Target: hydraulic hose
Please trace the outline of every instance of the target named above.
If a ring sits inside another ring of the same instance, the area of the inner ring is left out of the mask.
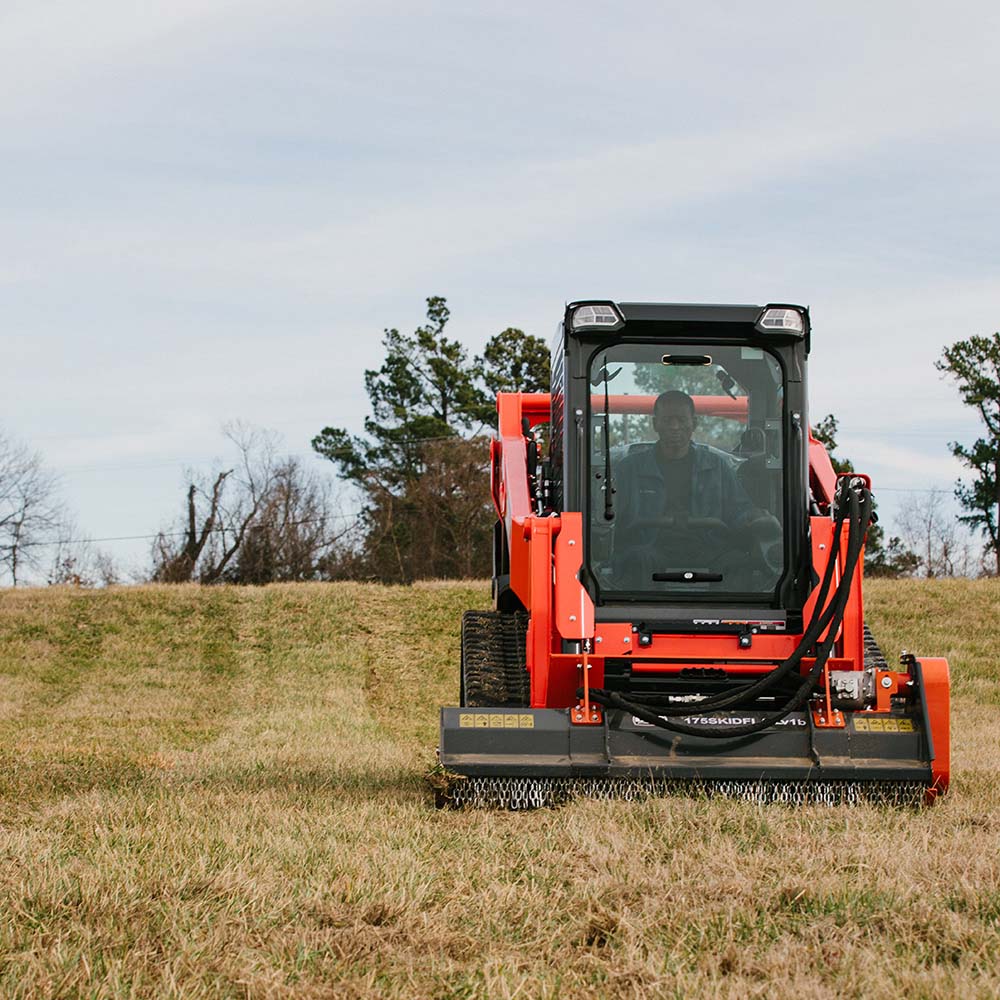
[[[591,689],[589,693],[592,701],[607,707],[623,710],[652,725],[683,735],[706,736],[706,727],[676,721],[663,716],[692,715],[731,708],[756,698],[794,670],[825,629],[828,634],[817,649],[815,664],[786,704],[753,723],[711,726],[712,738],[739,738],[752,735],[767,729],[807,703],[828,659],[850,597],[851,586],[872,514],[872,496],[859,478],[843,478],[835,500],[834,539],[825,573],[819,589],[813,619],[792,655],[762,679],[737,691],[704,699],[693,705],[674,706],[654,711],[605,689]],[[849,522],[847,550],[843,575],[830,601],[826,602],[835,566],[838,560],[841,525],[845,519]]]
[[[834,518],[833,540],[826,567],[818,590],[812,619],[795,650],[782,664],[757,681],[740,686],[737,690],[705,698],[693,706],[671,706],[663,710],[663,714],[688,715],[697,712],[704,712],[732,708],[754,699],[775,686],[796,669],[831,621],[836,609],[835,600],[827,604],[828,594],[839,558],[841,539],[841,526],[851,513],[850,500],[845,497]]]

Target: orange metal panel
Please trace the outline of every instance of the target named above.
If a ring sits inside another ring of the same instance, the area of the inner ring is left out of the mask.
[[[891,671],[875,671],[876,697],[875,712],[886,713],[890,711],[892,706],[892,698],[898,695],[901,681],[905,684],[909,679],[909,675]]]
[[[528,534],[526,552],[529,565],[530,585],[530,601],[527,605],[530,615],[527,642],[527,665],[531,681],[531,707],[547,707],[550,660],[552,649],[552,534],[559,529],[559,517],[530,517],[525,520],[524,531]]]
[[[934,759],[932,763],[932,787],[928,794],[928,801],[932,801],[936,795],[947,791],[950,779],[950,682],[948,661],[944,658],[924,658],[919,659],[923,684],[922,696],[925,701],[934,749]]]
[[[634,674],[649,673],[675,673],[685,669],[718,667],[733,675],[757,675],[771,671],[780,664],[780,660],[738,662],[735,658],[721,657],[709,662],[701,658],[684,661],[666,662],[644,658],[647,650],[643,649],[643,658],[634,655],[631,659],[630,669]],[[852,661],[831,657],[826,661],[830,670],[846,670],[851,668]],[[815,658],[803,658],[799,671],[803,675],[808,674],[815,663]],[[689,653],[701,653],[700,641],[706,637],[691,637],[693,641]],[[605,655],[612,656],[611,651],[606,651]]]
[[[816,501],[822,504],[831,504],[836,486],[837,474],[833,467],[825,447],[814,437],[810,428],[808,444],[810,478]]]
[[[527,522],[533,515],[527,473],[527,451],[522,429],[522,418],[527,417],[532,425],[548,421],[550,412],[550,394],[500,393],[497,398],[499,439],[499,483],[494,494],[496,504],[498,496],[502,502],[504,523],[509,545],[511,588],[529,611],[533,614],[532,575],[527,538]],[[551,601],[551,594],[543,600]],[[546,589],[551,590],[551,580]]]
[[[504,436],[501,441],[502,448],[501,461],[502,477],[506,495],[505,517],[516,522],[532,514],[532,510],[527,473],[527,459],[526,444],[522,435],[515,437]]]
[[[551,653],[547,697],[548,707],[571,707],[578,704],[576,692],[578,687],[582,686],[582,668],[584,661],[583,654]],[[591,656],[585,659],[590,668],[588,672],[590,687],[602,687],[604,683],[604,658]]]
[[[528,417],[530,427],[550,420],[551,395],[547,393],[498,393],[497,398],[498,420],[498,429],[501,437],[514,436],[521,436],[522,432],[521,422],[523,417]]]
[[[701,634],[653,635],[649,646],[638,646],[638,638],[626,624],[613,630],[611,625],[599,624],[598,633],[602,641],[594,646],[597,652],[606,656],[633,656],[645,659],[687,659],[704,661],[782,661],[792,654],[798,643],[799,635],[773,633],[753,635],[750,649],[740,649],[738,635]]]
[[[494,437],[490,442],[490,483],[491,495],[498,518],[503,521],[506,509],[506,487],[503,479],[501,466],[502,452],[502,443]]]
[[[510,578],[511,588],[526,608],[531,609],[531,582],[530,545],[522,523],[514,525],[512,530],[508,523],[508,533],[510,564]]]
[[[846,660],[838,657],[830,656],[824,669],[828,669],[832,671],[845,670],[851,669],[852,661]],[[809,657],[804,657],[801,664],[800,670],[803,675],[808,674],[815,665],[815,658]]]
[[[611,656],[630,655],[635,644],[635,638],[631,630],[631,626],[626,623],[603,623],[595,626],[595,653],[604,656]]]
[[[833,541],[833,522],[830,517],[820,516],[812,516],[810,520],[813,568],[818,578],[821,579],[826,569]],[[805,605],[803,614],[806,622],[811,621],[815,611],[815,603],[819,584],[813,590]]]
[[[582,514],[578,512],[566,512],[561,515],[561,525],[555,540],[555,626],[561,636],[568,640],[578,640],[594,637],[594,607],[591,599],[579,581],[578,575],[582,564],[583,536]]]

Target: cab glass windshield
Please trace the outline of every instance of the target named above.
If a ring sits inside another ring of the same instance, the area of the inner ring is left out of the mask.
[[[772,596],[784,569],[783,492],[783,385],[780,363],[764,349],[744,346],[618,343],[603,347],[590,358],[589,457],[589,562],[603,600],[676,597],[683,600],[766,599]]]

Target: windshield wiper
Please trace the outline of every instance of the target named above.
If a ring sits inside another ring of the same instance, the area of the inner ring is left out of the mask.
[[[604,517],[606,521],[613,521],[615,516],[613,497],[613,488],[611,472],[610,433],[609,432],[609,381],[620,373],[620,367],[612,374],[608,373],[607,358],[605,354],[601,371],[604,388],[603,435],[605,465],[604,500]]]

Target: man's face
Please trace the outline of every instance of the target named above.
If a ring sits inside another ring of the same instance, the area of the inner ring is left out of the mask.
[[[676,458],[682,457],[687,453],[694,426],[693,415],[689,406],[682,399],[669,399],[657,408],[653,416],[653,426],[659,438],[667,457]]]

